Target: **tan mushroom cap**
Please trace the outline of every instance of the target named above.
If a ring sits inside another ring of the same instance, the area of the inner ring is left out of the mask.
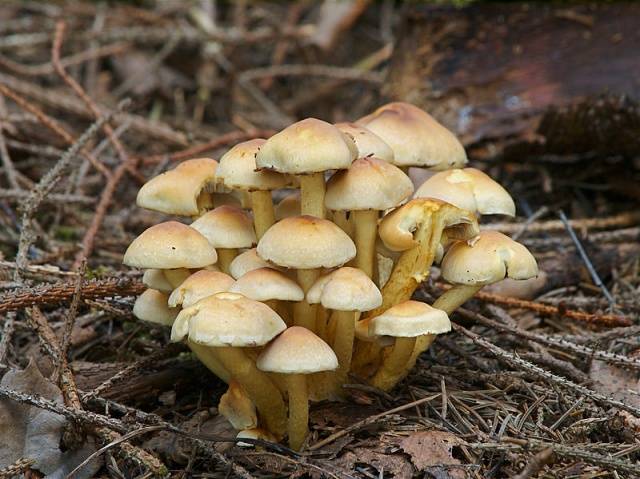
[[[308,174],[326,171],[332,169],[341,169],[348,168],[351,163],[357,156],[357,148],[352,138],[329,123],[313,118],[308,118],[291,125],[267,140],[261,147],[256,156],[256,164],[258,168],[277,171],[281,173],[298,174]]]
[[[475,168],[467,168],[463,169],[456,169],[437,173],[428,179],[419,187],[414,196],[415,198],[424,197],[437,198],[464,209],[482,214],[499,214],[515,216],[515,204],[508,192],[499,184],[483,172]]]
[[[169,221],[152,226],[139,235],[129,246],[126,251],[123,260],[124,265],[140,268],[166,269],[187,268],[202,268],[215,263],[217,259],[217,254],[214,248],[201,233],[191,227],[175,221]]]
[[[199,214],[198,197],[203,190],[215,182],[216,175],[217,161],[207,158],[200,158],[185,161],[173,169],[159,175],[146,182],[139,191],[136,200],[138,206],[144,208],[169,214],[191,216]]]
[[[377,336],[408,337],[415,337],[426,334],[441,334],[451,331],[451,324],[446,312],[432,307],[425,303],[417,301],[409,300],[398,304],[390,308],[382,314],[372,319],[369,324],[369,334]]]
[[[277,222],[285,218],[295,216],[299,216],[301,213],[301,200],[299,192],[297,192],[288,195],[278,202],[274,209],[275,213],[275,218]]]
[[[343,311],[370,311],[382,305],[382,297],[381,293],[373,281],[360,269],[349,267],[342,267],[318,279],[307,292],[307,301],[311,304],[321,303],[327,309]]]
[[[382,211],[397,206],[409,198],[413,192],[413,184],[408,176],[395,166],[378,158],[361,158],[353,162],[349,169],[337,171],[327,183],[325,205],[328,209],[341,211],[348,210],[375,210]]]
[[[136,300],[133,307],[133,315],[138,319],[166,326],[171,326],[179,313],[179,308],[170,308],[167,303],[168,299],[168,294],[152,289],[146,289]]]
[[[304,298],[304,293],[301,287],[294,281],[283,273],[271,268],[266,267],[252,270],[248,272],[239,278],[229,289],[229,291],[239,293],[251,299],[258,301],[280,300],[283,301],[302,301]]]
[[[233,278],[225,273],[205,270],[201,270],[188,277],[181,285],[172,292],[169,298],[168,304],[173,307],[181,305],[184,308],[191,306],[200,300],[204,298],[220,292],[228,291],[234,282]]]
[[[288,374],[308,374],[316,372],[335,370],[338,366],[338,359],[330,346],[312,332],[304,327],[292,326],[286,330],[267,346],[257,359],[257,367],[263,371]]]
[[[379,158],[390,163],[394,163],[394,153],[390,146],[387,144],[377,135],[363,126],[351,122],[335,123],[336,127],[345,133],[351,135],[356,145],[358,152],[358,158],[370,157],[371,156]]]
[[[357,251],[352,240],[336,225],[330,221],[310,216],[303,215],[295,217],[286,218],[270,227],[259,242],[257,248],[258,255],[263,259],[284,267],[300,269],[331,268],[339,266],[354,258]]]
[[[211,245],[217,248],[249,248],[256,244],[257,240],[253,225],[253,221],[247,212],[240,208],[228,205],[222,205],[206,213],[191,224],[191,227],[204,235]]]
[[[149,288],[157,290],[166,293],[171,293],[174,288],[164,275],[163,270],[159,269],[148,269],[144,272],[142,280],[143,284]]]
[[[269,170],[256,171],[256,155],[260,147],[267,141],[263,139],[254,139],[237,144],[221,157],[216,174],[217,178],[223,181],[226,187],[251,191],[260,190],[271,190],[283,188],[291,184],[291,177]]]
[[[218,407],[219,413],[227,419],[236,430],[250,429],[257,427],[258,423],[256,407],[240,384],[236,381],[232,379],[227,390],[220,399]]]
[[[286,329],[286,325],[279,315],[264,304],[250,299],[240,294],[227,292],[222,292],[205,298],[188,308],[182,310],[179,314],[174,323],[171,334],[171,341],[179,341],[188,335],[189,340],[198,344],[214,347],[247,347],[262,346]]]
[[[442,277],[447,281],[454,284],[475,285],[484,285],[494,283],[508,277],[513,279],[522,280],[534,277],[539,273],[536,261],[532,254],[524,246],[501,233],[494,231],[483,231],[476,237],[467,241],[459,241],[453,244],[444,257],[441,265]]]
[[[464,148],[455,135],[438,122],[426,112],[411,104],[400,102],[395,102],[384,105],[371,114],[359,119],[356,123],[365,127],[377,135],[390,146],[394,153],[394,164],[402,166],[416,166],[439,170],[465,166],[467,158]]]
[[[431,222],[436,215],[441,220],[451,238],[467,239],[476,236],[479,231],[474,214],[437,199],[425,198],[416,198],[399,207],[383,217],[379,227],[379,236],[385,246],[392,251],[404,251],[418,245],[414,238],[414,233],[418,227],[426,219]],[[437,242],[433,246],[437,249]]]
[[[258,256],[256,248],[252,248],[246,251],[245,251],[234,258],[229,267],[229,272],[236,280],[243,276],[250,271],[261,268],[270,268],[278,270],[280,267],[262,259]]]

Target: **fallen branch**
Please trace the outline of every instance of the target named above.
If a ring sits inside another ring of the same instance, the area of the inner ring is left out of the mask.
[[[640,212],[636,211],[630,211],[603,218],[595,218],[577,219],[569,220],[568,223],[571,227],[578,230],[587,229],[603,229],[628,227],[637,225],[640,220]],[[565,229],[565,224],[560,220],[551,220],[547,221],[534,221],[527,225],[527,233],[536,233],[556,231],[561,231]],[[483,224],[481,229],[496,230],[506,234],[518,233],[525,223],[523,222],[515,223],[493,223]]]

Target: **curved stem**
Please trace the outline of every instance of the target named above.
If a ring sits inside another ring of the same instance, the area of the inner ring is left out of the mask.
[[[275,216],[271,193],[270,191],[251,191],[252,208],[254,219],[255,232],[258,240],[260,240],[264,234],[275,222]]]
[[[200,362],[202,362],[209,370],[226,383],[229,384],[231,376],[227,370],[211,351],[211,348],[187,340],[187,345],[196,356]]]
[[[286,425],[286,407],[281,393],[267,374],[257,369],[255,364],[240,348],[228,347],[221,347],[209,349],[226,369],[230,372],[233,378],[238,381],[254,403],[259,414],[267,429],[279,438],[283,437]]]
[[[404,338],[395,338],[395,342],[389,354],[384,358],[380,368],[371,381],[372,385],[382,390],[386,391],[392,388],[404,375],[406,371],[406,365],[413,352],[416,341],[416,337]]]
[[[289,374],[287,377],[287,385],[289,408],[288,426],[289,446],[296,451],[300,450],[308,433],[308,397],[306,379],[305,375],[301,374]]]
[[[333,349],[338,359],[339,366],[335,374],[335,383],[337,391],[340,395],[342,385],[346,382],[350,368],[353,351],[355,331],[355,322],[359,313],[350,311],[333,311],[333,318],[336,322],[336,326],[335,337],[333,343]]]
[[[369,278],[373,278],[374,269],[374,265],[376,258],[376,253],[375,246],[377,234],[377,229],[378,211],[373,210],[352,211],[354,223],[355,221],[355,242],[357,253],[354,262],[355,266],[365,272]]]
[[[316,329],[316,312],[317,308],[313,305],[308,304],[305,300],[298,302],[294,304],[294,323],[295,325],[304,327],[314,332]],[[298,282],[305,293],[309,290],[315,281],[319,276],[320,272],[316,269],[298,269],[297,274]]]
[[[325,187],[324,172],[319,172],[306,175],[302,175],[298,176],[300,181],[301,197],[301,215],[307,215],[314,216],[318,218],[325,218],[325,209],[324,205]]]
[[[224,273],[229,274],[229,268],[232,261],[234,260],[238,253],[238,250],[234,248],[217,248],[218,259],[217,266],[219,267],[220,271]]]

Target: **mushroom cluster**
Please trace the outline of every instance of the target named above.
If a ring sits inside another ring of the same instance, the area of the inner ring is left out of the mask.
[[[220,401],[219,410],[239,432],[239,437],[281,441],[286,435],[292,449],[302,448],[308,435],[308,401],[340,398],[351,373],[383,390],[390,390],[410,371],[420,353],[426,350],[437,335],[451,331],[448,315],[485,285],[509,278],[524,279],[537,275],[536,262],[526,248],[500,233],[479,230],[477,216],[485,214],[515,215],[514,201],[500,185],[478,169],[466,168],[466,151],[454,135],[421,109],[407,103],[390,103],[353,123],[332,124],[311,118],[299,121],[266,140],[257,139],[238,144],[219,159],[191,159],[147,182],[138,193],[137,204],[148,209],[192,219],[183,222],[169,221],[150,227],[134,240],[125,253],[124,264],[144,270],[143,281],[149,289],[138,298],[133,309],[137,318],[171,327],[171,341],[184,341],[201,361],[230,387]],[[443,278],[453,285],[432,305],[411,300],[413,293],[440,261]],[[407,172],[410,167],[437,171],[415,191]]]

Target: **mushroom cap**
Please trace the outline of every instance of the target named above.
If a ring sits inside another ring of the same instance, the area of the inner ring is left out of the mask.
[[[392,164],[394,163],[394,153],[390,146],[387,144],[377,135],[363,126],[350,122],[342,122],[334,125],[343,132],[350,135],[353,139],[356,145],[358,152],[358,158],[374,156]]]
[[[496,231],[482,231],[478,236],[467,241],[459,241],[453,244],[444,256],[441,266],[442,276],[446,281],[454,284],[477,285],[485,285],[500,281],[507,277],[518,280],[528,279],[536,276],[538,272],[536,260],[526,247],[503,234]]]
[[[291,125],[267,140],[260,148],[256,156],[256,164],[258,168],[273,170],[283,173],[296,174],[308,174],[326,171],[332,169],[341,169],[348,168],[351,163],[357,156],[357,148],[352,138],[329,123],[313,118],[308,118]]]
[[[236,430],[250,429],[257,427],[258,422],[256,408],[254,404],[240,384],[235,380],[231,379],[227,391],[221,396],[218,407],[218,412],[227,419]]]
[[[279,269],[279,267],[262,259],[258,256],[256,248],[252,248],[243,252],[234,258],[229,267],[229,272],[236,280],[243,276],[250,271],[261,268],[266,268]]]
[[[269,170],[257,171],[255,158],[260,147],[267,141],[263,139],[254,139],[237,144],[221,157],[216,174],[217,178],[223,181],[226,187],[251,191],[260,190],[272,190],[287,187],[291,182],[291,177]]]
[[[251,270],[239,278],[229,289],[230,292],[235,292],[257,301],[279,300],[286,301],[300,301],[304,299],[304,293],[301,287],[294,281],[283,273],[274,269],[267,267]]]
[[[373,318],[369,324],[369,334],[377,336],[410,337],[414,337],[426,334],[441,334],[451,331],[451,324],[446,312],[435,308],[423,302],[409,300],[398,304],[390,308],[382,314]]]
[[[277,204],[274,209],[276,222],[285,218],[295,216],[299,216],[301,213],[301,200],[299,191],[286,196],[281,200]]]
[[[408,176],[395,166],[378,158],[369,157],[357,159],[347,170],[338,170],[327,183],[325,201],[325,206],[331,210],[375,210],[382,211],[397,206],[409,198],[413,191],[413,184]]]
[[[168,297],[166,293],[152,289],[146,289],[136,300],[133,307],[133,315],[138,319],[166,326],[171,326],[179,313],[179,308],[170,308],[167,303]]]
[[[174,288],[164,275],[163,270],[159,269],[148,269],[144,272],[142,280],[143,284],[149,288],[157,290],[166,293],[171,293]]]
[[[271,433],[265,429],[255,427],[241,430],[236,436],[237,439],[249,439],[266,441],[271,442],[277,442],[277,438]],[[242,442],[241,441],[236,443],[237,446],[242,447],[253,447],[254,444]]]
[[[253,221],[247,212],[240,208],[228,205],[222,205],[208,212],[196,220],[191,225],[192,228],[204,235],[211,245],[217,248],[249,248],[255,244],[257,240],[253,225]]]
[[[455,237],[461,239],[473,238],[479,231],[477,221],[473,214],[437,199],[423,198],[416,198],[397,208],[382,218],[379,227],[379,236],[386,247],[392,251],[405,251],[417,245],[414,235],[415,231],[425,222],[441,222],[450,237]],[[436,243],[433,248],[438,248]]]
[[[140,268],[168,269],[185,268],[201,268],[213,264],[217,261],[217,254],[214,248],[201,233],[191,227],[175,221],[169,221],[152,226],[139,235],[129,246],[126,251],[123,260],[124,265]]]
[[[197,200],[202,190],[215,181],[218,162],[208,158],[186,160],[173,169],[159,175],[146,182],[138,192],[136,201],[138,206],[144,208],[169,214],[192,216],[200,213]]]
[[[356,254],[355,244],[337,225],[327,220],[305,215],[294,217],[286,218],[276,223],[267,230],[259,242],[257,248],[258,255],[263,259],[284,267],[301,269],[330,268],[337,267],[351,260]]]
[[[169,297],[168,304],[173,307],[181,305],[184,308],[191,306],[200,300],[208,296],[221,292],[228,291],[234,282],[233,278],[225,273],[205,270],[200,270],[190,276],[172,292]]]
[[[188,335],[189,340],[198,344],[214,347],[247,347],[262,346],[286,329],[286,325],[279,315],[264,304],[250,299],[240,294],[227,292],[221,292],[203,299],[180,312],[174,323],[171,334],[171,341],[179,341]]]
[[[414,196],[415,198],[424,197],[437,198],[466,210],[483,214],[499,214],[515,216],[515,204],[508,192],[499,184],[483,172],[475,168],[465,168],[439,172],[429,178],[419,187]]]
[[[402,102],[393,102],[379,108],[371,114],[359,119],[356,123],[365,127],[377,135],[390,146],[394,153],[394,164],[404,166],[416,166],[439,170],[464,166],[467,162],[467,158],[464,148],[452,132],[447,129],[426,112],[411,104]]]
[[[266,347],[257,359],[256,366],[263,371],[288,374],[308,374],[316,372],[335,370],[338,366],[338,360],[330,346],[312,332],[304,327],[294,326],[288,328]]]
[[[381,293],[373,281],[360,269],[349,267],[342,267],[318,279],[311,287],[307,293],[307,301],[311,304],[321,303],[327,309],[343,311],[370,311],[382,305],[382,297]]]

